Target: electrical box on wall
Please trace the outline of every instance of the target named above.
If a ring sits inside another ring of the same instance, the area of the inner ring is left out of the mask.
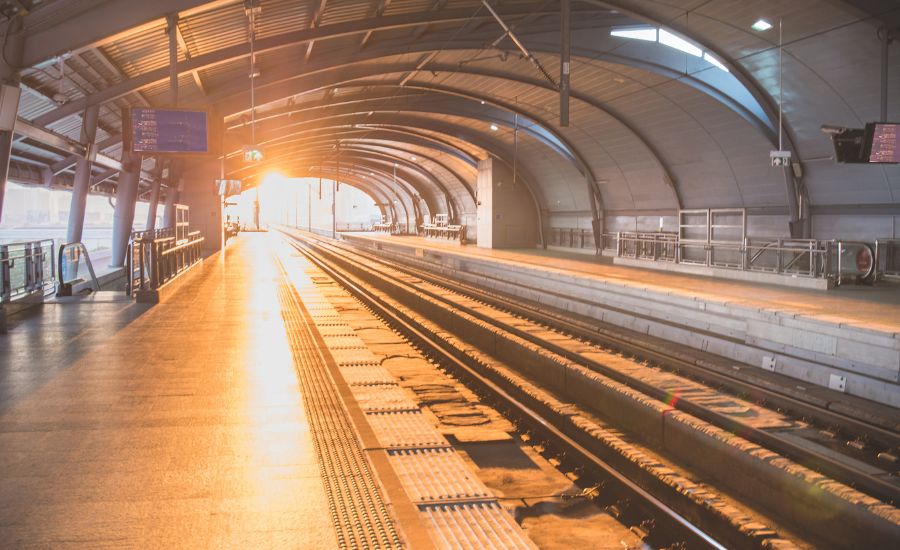
[[[14,131],[21,92],[19,87],[4,84],[0,86],[0,130],[5,131]]]

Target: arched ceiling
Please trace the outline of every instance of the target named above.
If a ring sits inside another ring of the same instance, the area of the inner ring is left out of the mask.
[[[225,172],[253,186],[264,171],[276,168],[297,177],[334,173],[340,159],[342,180],[365,187],[381,201],[400,200],[408,210],[474,215],[477,160],[493,157],[513,167],[543,213],[592,216],[587,206],[595,200],[607,215],[640,215],[686,208],[741,207],[798,220],[815,207],[900,206],[900,167],[850,167],[832,163],[830,143],[818,128],[825,123],[856,127],[880,117],[880,45],[876,29],[900,26],[900,5],[897,1],[776,0],[573,0],[570,125],[559,125],[560,3],[541,0],[496,0],[490,4],[551,78],[546,78],[512,42],[483,3],[477,0],[261,0],[256,30],[255,130],[248,131],[251,107],[248,20],[243,1],[48,0],[23,3],[31,12],[8,19],[4,75],[19,74],[25,90],[19,109],[21,131],[14,146],[11,178],[53,186],[67,186],[79,143],[82,110],[100,104],[99,149],[106,159],[94,167],[97,190],[112,190],[121,149],[121,109],[136,105],[169,106],[169,25],[175,20],[179,106],[206,108],[225,121]],[[661,29],[695,50],[694,55],[662,43],[611,36],[612,29]],[[900,54],[896,40],[890,48],[888,112],[900,120]],[[778,98],[783,105],[782,139],[798,165],[788,171],[768,167],[768,153],[779,144]],[[759,17],[783,22],[783,95],[779,87],[777,31],[755,32],[749,26]],[[238,153],[253,133],[268,159],[260,166],[244,166]],[[155,159],[144,159],[145,181],[161,176]]]

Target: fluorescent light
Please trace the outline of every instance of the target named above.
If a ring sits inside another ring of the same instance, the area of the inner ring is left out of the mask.
[[[673,48],[697,57],[701,57],[703,52],[702,49],[679,37],[665,30],[659,30],[659,43]]]
[[[623,38],[642,40],[655,42],[657,39],[657,29],[654,27],[623,27],[619,28],[613,28],[610,33],[611,36]]]
[[[490,126],[491,131],[497,131],[499,128],[496,124],[492,123]]]
[[[761,32],[771,29],[773,25],[767,21],[763,19],[759,19],[751,25],[751,29]]]
[[[726,66],[720,61],[713,56],[708,52],[704,52],[703,59],[720,69],[726,72],[730,72]]]

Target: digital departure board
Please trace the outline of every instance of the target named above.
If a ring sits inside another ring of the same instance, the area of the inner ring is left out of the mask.
[[[900,136],[900,123],[874,123],[868,133],[870,136],[867,149],[869,153],[868,158],[868,163],[900,163],[900,142],[898,142],[898,136]]]
[[[208,152],[208,128],[207,113],[203,111],[175,110],[139,107],[133,107],[130,112],[130,150],[135,153],[148,154],[195,154]]]

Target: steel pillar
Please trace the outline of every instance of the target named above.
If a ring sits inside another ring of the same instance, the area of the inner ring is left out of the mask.
[[[111,267],[120,267],[124,265],[128,243],[132,231],[140,177],[141,159],[139,155],[135,156],[125,153],[123,157],[123,170],[120,174],[117,190],[113,224],[113,234]]]
[[[95,140],[99,113],[99,105],[93,105],[84,110],[81,133],[81,142],[87,145],[86,155],[77,157],[73,184],[67,232],[67,243],[81,242],[82,237],[87,198],[91,187],[91,181],[93,161],[93,148]]]
[[[22,16],[16,15],[6,26],[6,34],[3,38],[3,54],[0,58],[0,82],[18,87],[20,77],[17,66],[21,64],[24,43],[23,20]],[[14,136],[14,131],[0,131],[0,220],[2,220],[4,198],[9,171],[10,158]]]
[[[167,22],[167,26],[169,53],[169,79],[170,97],[171,107],[178,107],[178,44],[177,40],[178,32],[177,26],[178,20],[178,14],[170,14],[166,16]]]
[[[181,180],[181,166],[179,160],[172,160],[169,165],[169,186],[166,192],[162,228],[171,228],[175,226],[175,204],[177,203],[183,184]]]
[[[569,126],[570,67],[571,45],[571,11],[570,0],[561,0],[561,47],[560,70],[560,126],[565,127]]]
[[[149,206],[147,220],[144,228],[148,231],[153,231],[156,227],[156,219],[158,207],[161,183],[162,178],[161,177],[152,182],[151,193],[149,200]]]
[[[881,40],[881,99],[880,122],[888,122],[888,93],[889,71],[889,47],[895,36],[892,30],[886,27],[882,27],[878,32]]]

